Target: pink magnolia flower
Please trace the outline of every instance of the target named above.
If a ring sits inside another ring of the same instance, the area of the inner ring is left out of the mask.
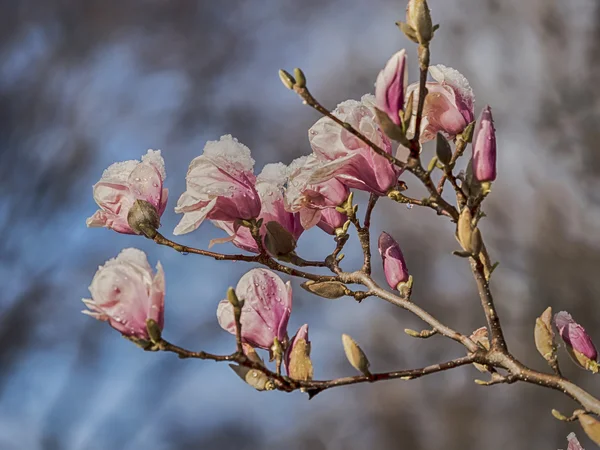
[[[260,199],[255,187],[255,177],[253,173],[254,160],[250,157],[250,150],[231,136],[227,135],[221,137],[220,141],[208,141],[202,155],[194,159],[190,164],[186,177],[187,190],[180,196],[175,212],[185,214],[174,230],[175,235],[188,233],[196,229],[206,219],[234,222],[239,219],[252,219],[258,217],[261,207]]]
[[[474,94],[466,78],[457,70],[441,65],[429,66],[429,72],[436,82],[428,82],[426,86],[428,91],[425,101],[421,126],[420,142],[426,142],[435,138],[438,132],[444,133],[447,137],[452,138],[463,131],[474,119]],[[414,90],[414,99],[413,114],[416,114],[419,90],[418,83],[408,86],[407,97]],[[412,128],[414,133],[415,124],[413,119]]]
[[[303,229],[308,229],[316,225],[329,234],[335,234],[335,229],[342,227],[347,220],[346,214],[338,212],[335,208],[346,201],[350,192],[349,188],[335,177],[320,183],[311,183],[311,179],[315,171],[320,169],[327,162],[319,161],[315,155],[299,157],[291,163],[289,169],[289,176],[285,193],[285,200],[286,208],[290,211],[298,212]]]
[[[160,218],[165,209],[168,197],[168,190],[163,185],[166,175],[160,151],[148,150],[147,154],[143,156],[141,162],[136,160],[114,163],[105,170],[99,182],[94,185],[93,196],[100,209],[87,219],[86,223],[88,227],[105,227],[121,233],[130,234],[136,234],[128,223],[127,217],[130,210],[136,200],[143,200],[149,202],[156,210]]]
[[[143,251],[133,248],[129,248],[122,251],[116,258],[108,260],[104,266],[100,266],[94,277],[89,289],[91,293],[92,299],[83,299],[84,304],[90,309],[82,312],[102,321],[106,321],[115,329],[124,335],[149,340],[146,324],[147,319],[154,319],[162,331],[164,323],[164,302],[165,286],[164,273],[160,262],[156,267],[156,275],[152,270]]]
[[[266,224],[271,221],[277,222],[297,240],[304,230],[300,223],[300,216],[296,213],[286,211],[284,204],[284,186],[287,180],[288,167],[281,163],[266,165],[256,179],[256,187],[262,206],[258,218],[263,220],[261,228],[261,235],[264,241],[266,234]],[[229,238],[213,240],[211,244],[230,241],[238,247],[251,252],[258,253],[259,249],[255,241],[247,227],[237,227],[234,222],[220,221],[213,221],[214,225],[229,233]]]
[[[287,342],[287,326],[292,306],[292,290],[290,282],[284,283],[279,276],[267,269],[253,269],[242,276],[237,285],[235,291],[238,298],[244,301],[240,322],[243,341],[255,347],[271,350],[275,337],[282,342]],[[224,300],[219,303],[217,311],[217,316],[220,326],[231,334],[235,334],[235,325],[233,307],[228,300]]]
[[[496,180],[496,135],[490,106],[486,106],[483,110],[474,131],[472,146],[473,153],[472,160],[472,168],[475,179],[481,182],[490,182]]]
[[[570,433],[567,437],[568,442],[568,446],[567,450],[584,450],[577,438],[575,434],[576,433]]]
[[[325,116],[319,120],[309,131],[309,140],[314,153],[318,159],[326,163],[312,173],[310,184],[318,184],[336,178],[348,187],[362,190],[379,195],[384,195],[396,185],[401,170],[373,151],[368,145]],[[340,104],[333,112],[336,117],[350,124],[387,153],[392,154],[392,143],[380,128],[375,119],[374,104],[374,96],[366,95],[359,101],[349,100]]]
[[[409,275],[404,258],[399,245],[388,233],[382,232],[379,238],[378,245],[379,252],[382,258],[384,273],[389,286],[393,289],[398,289],[398,284],[408,281]]]
[[[397,126],[401,124],[399,112],[404,110],[405,97],[405,93],[408,82],[408,74],[406,62],[406,53],[404,49],[393,55],[387,63],[385,67],[379,74],[376,81],[375,88],[376,105],[378,109],[386,113]]]
[[[597,351],[589,335],[582,326],[575,322],[569,313],[562,311],[555,315],[554,320],[556,326],[567,350],[577,364],[586,369],[596,372],[598,371],[597,361],[598,355]]]

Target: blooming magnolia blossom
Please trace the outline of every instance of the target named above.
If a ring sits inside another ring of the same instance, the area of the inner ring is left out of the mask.
[[[594,371],[598,371],[597,361],[598,355],[597,351],[589,335],[581,325],[574,321],[569,313],[562,311],[555,315],[554,321],[560,336],[565,344],[566,348],[576,363],[582,367]]]
[[[162,331],[164,323],[164,304],[165,284],[164,273],[160,262],[156,267],[156,275],[152,270],[143,251],[133,248],[123,249],[116,258],[108,260],[104,266],[99,267],[89,288],[92,298],[82,300],[89,309],[82,312],[99,320],[108,322],[114,329],[127,336],[148,340],[149,338],[146,326],[146,320],[153,319]]]
[[[338,212],[335,208],[346,201],[350,192],[349,188],[335,177],[320,183],[311,183],[311,179],[315,171],[319,170],[326,162],[317,159],[315,155],[299,157],[291,163],[289,169],[289,176],[285,193],[285,202],[287,210],[298,212],[303,229],[308,229],[316,225],[329,234],[334,234],[336,229],[342,227],[347,220],[346,214]]]
[[[393,289],[398,289],[398,284],[408,281],[409,275],[404,258],[399,245],[388,233],[382,232],[379,238],[378,245],[379,252],[382,258],[384,273],[389,286]]]
[[[490,106],[488,105],[483,110],[474,131],[472,145],[473,154],[472,157],[472,168],[475,179],[481,182],[490,182],[495,180],[496,176],[496,135]]]
[[[178,201],[175,212],[185,214],[173,232],[177,235],[188,233],[196,229],[206,219],[234,222],[240,219],[250,219],[257,218],[261,209],[261,204],[259,195],[255,188],[256,179],[253,173],[254,160],[250,157],[250,150],[230,135],[225,135],[218,141],[208,141],[202,155],[194,159],[190,164],[186,177],[187,188]]]
[[[87,227],[105,227],[121,233],[130,234],[136,234],[129,225],[127,220],[128,214],[136,200],[144,200],[151,204],[156,210],[160,218],[166,207],[168,196],[168,190],[163,185],[166,175],[164,167],[164,162],[159,150],[148,150],[147,154],[143,156],[141,162],[136,160],[114,163],[105,170],[99,182],[94,185],[93,192],[94,199],[100,208],[86,221]]]
[[[278,222],[296,241],[304,230],[300,223],[299,214],[286,211],[284,204],[284,186],[287,180],[288,167],[281,163],[267,164],[257,178],[255,187],[261,202],[261,210],[258,218],[263,220],[261,228],[261,235],[264,241],[266,234],[266,224],[271,221]],[[214,225],[226,231],[231,236],[223,239],[215,239],[211,243],[218,243],[230,241],[238,247],[248,251],[257,253],[260,251],[248,227],[236,227],[235,222],[219,221],[213,221]]]
[[[408,74],[406,62],[406,51],[403,49],[391,57],[382,71],[378,75],[375,86],[376,89],[375,94],[377,108],[387,114],[394,124],[399,125],[401,124],[399,112],[403,111],[405,100],[405,93],[408,82]]]
[[[282,342],[287,341],[287,326],[292,306],[292,288],[290,282],[284,283],[279,276],[269,270],[260,268],[249,270],[239,281],[235,290],[237,297],[244,302],[240,321],[241,325],[242,340],[255,347],[271,350],[275,337]],[[235,335],[235,324],[233,307],[228,300],[224,300],[219,303],[217,311],[217,318],[222,328]]]
[[[309,140],[315,156],[324,163],[321,167],[314,171],[310,179],[310,184],[318,184],[336,178],[348,187],[362,190],[379,195],[386,195],[389,190],[396,186],[401,169],[392,164],[382,156],[377,154],[365,143],[327,117],[322,117],[309,131]],[[380,128],[375,119],[374,104],[375,98],[371,95],[364,95],[360,102],[353,100],[348,100],[340,104],[333,112],[335,116],[351,125],[388,154],[392,154],[392,143]]]
[[[438,132],[444,133],[447,137],[452,138],[463,131],[474,119],[474,94],[466,78],[457,70],[441,65],[429,66],[429,72],[436,82],[426,82],[428,92],[425,101],[421,126],[420,142],[426,142],[435,138]],[[419,94],[419,83],[414,83],[407,88],[407,96],[414,91],[414,102],[413,113],[416,118],[417,105]],[[415,125],[414,119],[411,125],[413,133]]]

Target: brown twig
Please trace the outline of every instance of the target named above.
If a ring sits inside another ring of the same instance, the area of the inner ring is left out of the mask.
[[[388,160],[391,163],[401,168],[405,168],[405,163],[396,158],[374,143],[360,132],[354,128],[351,124],[343,121],[338,118],[316,100],[305,86],[294,85],[293,89],[303,100],[303,102],[317,111],[322,115],[327,117],[362,141],[370,147],[374,152]]]

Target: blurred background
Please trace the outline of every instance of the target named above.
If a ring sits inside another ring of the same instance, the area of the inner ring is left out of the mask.
[[[255,1],[227,0],[0,0],[0,367],[0,450],[324,449],[566,449],[566,434],[575,430],[586,448],[593,448],[577,425],[560,423],[549,414],[552,407],[568,415],[576,405],[558,393],[527,385],[479,387],[472,380],[482,376],[470,366],[408,382],[398,381],[329,390],[309,401],[302,393],[254,392],[224,364],[177,359],[174,355],[143,352],[106,325],[79,314],[96,267],[128,246],[145,249],[153,266],[159,259],[165,267],[167,285],[165,338],[188,348],[229,353],[235,342],[215,321],[216,304],[250,266],[180,255],[141,238],[85,227],[85,219],[96,210],[91,188],[111,162],[139,158],[148,148],[163,149],[172,201],[162,221],[167,237],[178,220],[172,209],[182,191],[188,162],[201,153],[204,143],[230,133],[251,148],[258,172],[266,162],[289,161],[310,151],[306,131],[319,117],[279,83],[277,69],[303,67],[316,98],[329,107],[371,91],[377,74],[392,53],[406,46],[411,54],[411,80],[416,80],[415,47],[393,25],[404,17],[405,0],[271,0]],[[595,308],[600,292],[600,151],[600,2],[593,0],[429,0],[435,23],[441,24],[432,48],[432,62],[458,68],[470,81],[476,93],[477,114],[486,103],[492,105],[498,131],[499,175],[485,209],[488,216],[482,226],[493,259],[501,262],[491,282],[511,350],[527,364],[543,370],[546,366],[533,347],[532,328],[536,317],[550,304],[557,311],[567,308],[600,342],[600,316]],[[340,333],[348,333],[361,343],[376,371],[418,367],[462,355],[461,347],[437,337],[423,341],[408,338],[403,328],[424,328],[417,319],[376,299],[327,301],[301,291],[296,280],[290,335],[303,323],[309,323],[317,379],[355,374],[343,356]],[[416,281],[413,299],[452,327],[466,334],[485,323],[467,263],[450,255],[456,248],[451,224],[428,210],[410,209],[382,200],[374,224],[374,237],[384,228],[399,240]],[[312,230],[300,239],[300,253],[308,259],[328,254],[334,245],[329,237]],[[179,241],[203,248],[222,232],[207,224]],[[599,396],[593,377],[571,365],[563,353],[563,372]],[[361,264],[357,244],[347,254],[346,269]]]

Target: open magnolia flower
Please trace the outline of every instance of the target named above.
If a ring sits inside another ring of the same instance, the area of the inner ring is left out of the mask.
[[[462,132],[474,119],[474,94],[466,78],[457,70],[441,65],[429,66],[429,73],[436,82],[426,82],[428,92],[425,101],[421,126],[420,142],[426,142],[435,138],[437,133],[440,132],[451,138]],[[407,97],[414,91],[413,120],[411,124],[412,133],[414,131],[419,89],[418,82],[408,86]]]
[[[205,219],[233,222],[240,219],[250,219],[257,218],[261,209],[261,204],[259,195],[255,188],[256,179],[253,173],[254,161],[251,157],[249,149],[231,136],[227,135],[221,137],[220,141],[208,141],[202,155],[194,159],[190,164],[186,177],[187,188],[178,201],[175,212],[185,214],[174,230],[175,235],[185,234],[197,229]]]
[[[261,209],[258,218],[263,220],[260,233],[264,243],[267,233],[267,223],[276,221],[294,240],[298,239],[304,230],[300,223],[300,216],[296,213],[286,211],[284,204],[284,186],[287,180],[288,167],[281,163],[266,165],[256,179],[256,187],[261,203]],[[236,226],[235,222],[214,220],[213,224],[229,233],[229,238],[214,239],[211,244],[231,241],[236,246],[248,251],[258,253],[259,249],[256,242],[252,236],[249,228]]]
[[[163,185],[166,175],[164,167],[164,162],[159,150],[148,150],[147,154],[143,156],[141,162],[136,160],[114,163],[105,170],[99,182],[95,184],[93,191],[94,199],[100,208],[95,214],[86,220],[87,227],[105,227],[121,233],[130,234],[137,234],[128,223],[128,214],[137,199],[148,202],[156,211],[158,218],[162,215],[166,207],[168,196],[168,190]]]
[[[99,267],[90,286],[91,299],[83,299],[84,304],[90,309],[82,312],[102,321],[106,321],[115,329],[126,336],[149,340],[146,323],[148,319],[153,319],[162,331],[164,320],[164,304],[165,284],[164,273],[160,262],[156,267],[156,275],[152,270],[143,251],[133,248],[129,248],[122,251],[116,258],[108,260],[104,266]]]
[[[314,173],[319,170],[327,163],[318,159],[315,155],[299,157],[291,163],[289,169],[289,177],[285,194],[285,203],[288,210],[298,212],[303,229],[308,229],[316,225],[329,234],[335,234],[335,230],[342,227],[347,220],[346,214],[338,212],[335,208],[346,201],[350,192],[348,187],[335,177],[319,183],[311,183],[311,179]]]
[[[239,281],[235,290],[237,297],[244,302],[240,319],[241,325],[242,340],[252,346],[270,350],[276,337],[280,342],[287,342],[287,326],[292,307],[292,288],[290,282],[284,283],[279,276],[269,270],[260,268],[250,270]],[[228,300],[222,300],[219,304],[217,311],[217,318],[222,328],[235,335],[235,324],[233,307]]]
[[[389,190],[396,186],[401,169],[392,164],[382,156],[377,154],[364,142],[325,116],[319,120],[309,131],[309,140],[316,158],[326,163],[314,171],[310,179],[310,184],[318,184],[336,178],[348,187],[366,191],[379,195],[386,195]],[[376,121],[374,112],[375,100],[372,95],[364,95],[360,102],[353,100],[348,100],[340,104],[333,112],[335,116],[351,125],[388,154],[392,154],[392,144],[389,138],[382,131]]]

